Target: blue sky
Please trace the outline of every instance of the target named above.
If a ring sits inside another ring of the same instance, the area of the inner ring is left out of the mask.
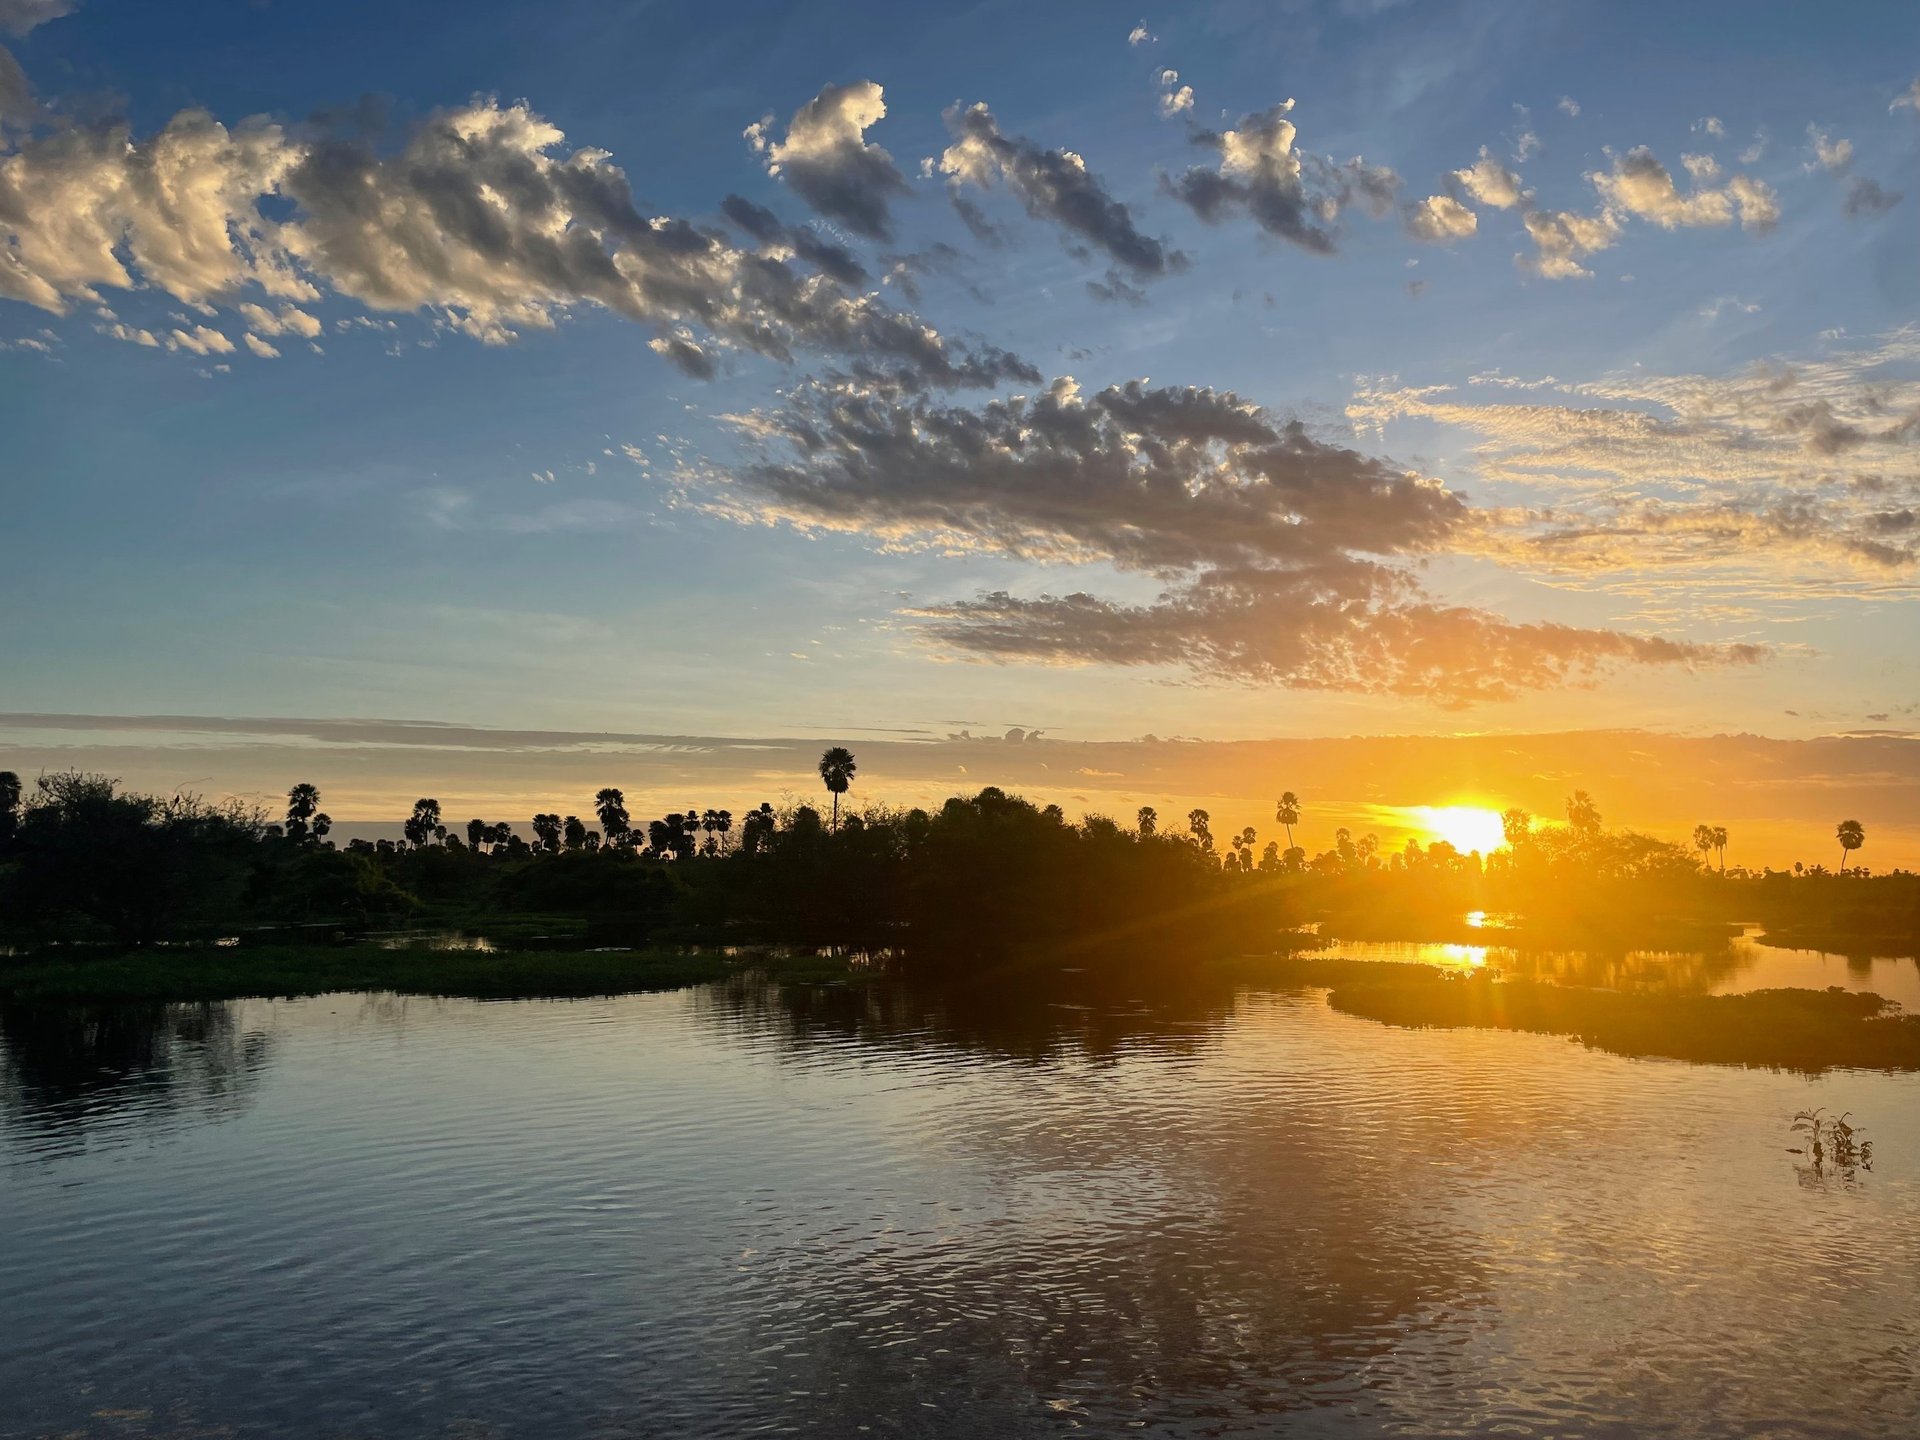
[[[889,6],[85,4],[0,0],[33,105],[15,111],[0,156],[51,177],[30,221],[51,234],[85,187],[56,147],[124,117],[138,147],[198,107],[230,129],[271,116],[286,154],[337,141],[388,162],[447,110],[525,107],[560,133],[545,155],[604,150],[632,186],[638,216],[673,215],[755,251],[719,208],[737,194],[862,262],[872,303],[932,327],[953,347],[1000,347],[1042,378],[882,395],[876,404],[969,411],[1072,375],[1083,399],[1126,381],[1206,390],[1305,424],[1315,463],[1347,452],[1465,498],[1460,516],[1385,549],[1329,537],[1334,575],[1288,551],[1227,558],[1212,538],[1148,563],[1113,540],[1115,514],[1038,505],[1033,475],[1076,479],[1051,462],[986,499],[914,493],[922,468],[820,473],[782,441],[807,389],[860,355],[796,344],[787,364],[689,323],[712,378],[693,378],[649,348],[680,327],[556,290],[506,344],[460,334],[458,305],[385,301],[310,250],[290,261],[310,298],[265,295],[257,281],[191,292],[122,254],[131,286],[73,283],[50,304],[0,298],[0,468],[11,556],[0,572],[0,664],[7,711],[414,717],[484,724],[720,734],[977,724],[1112,740],[1149,732],[1217,737],[1627,726],[1794,735],[1911,726],[1920,693],[1912,580],[1920,466],[1908,413],[1920,358],[1920,108],[1920,11],[1909,5],[1319,4]],[[1168,274],[1125,276],[1139,303],[1095,299],[1112,259],[1010,195],[1008,178],[957,189],[1004,233],[997,247],[969,232],[940,169],[953,103],[987,103],[1000,133],[1078,156],[1136,232],[1188,257]],[[1230,207],[1209,223],[1168,184],[1193,166],[1228,173],[1220,136],[1261,112],[1296,128],[1292,153],[1329,157],[1302,193],[1324,200],[1351,156],[1398,177],[1378,216],[1350,197],[1317,254]],[[877,84],[887,112],[863,133],[897,168],[882,241],[816,204],[742,137],[764,115],[776,140],[824,86]],[[1476,637],[1421,640],[1443,664],[1488,677],[1489,701],[1427,679],[1341,681],[1399,644],[1408,605],[1471,610]],[[1357,585],[1368,619],[1306,658],[1264,636]],[[1607,244],[1570,256],[1580,275],[1549,279],[1523,215],[1608,220]],[[1440,244],[1411,235],[1406,207],[1445,196],[1475,228]],[[1069,591],[1138,610],[1115,629],[1033,607]],[[246,201],[263,223],[318,226],[313,202],[271,186]],[[1484,204],[1458,176],[1483,150],[1527,198]],[[1618,181],[1641,145],[1674,184],[1664,199]],[[292,304],[320,333],[262,330],[239,306]],[[1251,563],[1247,610],[1192,608]],[[907,292],[890,260],[941,247]],[[1017,603],[990,616],[946,607],[1003,590]],[[1617,421],[1605,445],[1574,443],[1594,410]],[[1760,223],[1730,186],[1739,175],[1761,187]],[[208,329],[232,352],[165,345]]]

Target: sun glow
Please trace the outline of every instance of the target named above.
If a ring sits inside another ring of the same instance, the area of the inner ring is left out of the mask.
[[[1414,827],[1423,831],[1433,840],[1445,840],[1462,853],[1477,851],[1484,855],[1502,847],[1505,842],[1502,818],[1499,812],[1489,809],[1467,806],[1415,807],[1408,811],[1408,818]]]

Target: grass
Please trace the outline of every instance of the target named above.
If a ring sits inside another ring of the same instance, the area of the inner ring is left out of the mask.
[[[45,954],[0,962],[0,999],[26,1002],[211,1001],[255,997],[296,997],[353,990],[484,999],[584,997],[678,988],[717,980],[746,969],[764,969],[793,984],[844,981],[853,973],[847,962],[829,957],[663,950],[607,951],[453,951],[356,945],[173,949],[115,954]]]

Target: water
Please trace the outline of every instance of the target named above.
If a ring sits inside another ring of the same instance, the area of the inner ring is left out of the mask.
[[[777,991],[755,981],[618,1000],[487,1004],[374,996],[0,1017],[0,1436],[641,1437],[783,1433],[926,1436],[1390,1434],[1911,1436],[1920,1414],[1920,1077],[1844,1072],[1820,1078],[1620,1059],[1544,1036],[1392,1029],[1329,1011],[1320,993],[1088,986],[1084,976],[1045,994]],[[1817,1177],[1786,1151],[1789,1114],[1812,1104],[1851,1110],[1878,1142],[1872,1173]]]

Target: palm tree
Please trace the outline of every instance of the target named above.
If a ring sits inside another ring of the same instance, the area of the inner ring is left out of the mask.
[[[596,813],[602,824],[607,842],[611,845],[623,845],[630,830],[630,816],[625,806],[623,792],[617,788],[607,786],[596,793],[595,802]]]
[[[1287,833],[1287,849],[1294,848],[1293,828],[1300,820],[1300,803],[1295,793],[1288,790],[1280,796],[1276,808],[1276,822],[1282,825]]]
[[[304,842],[310,831],[309,822],[319,809],[320,793],[315,785],[302,781],[288,791],[285,832],[290,839]]]
[[[840,796],[847,792],[857,769],[855,758],[849,750],[835,745],[824,752],[819,763],[818,770],[825,787],[833,797],[833,830],[837,832]]]
[[[1712,837],[1714,846],[1719,853],[1719,866],[1721,874],[1725,874],[1725,850],[1729,842],[1729,833],[1725,826],[1715,826],[1712,830]]]
[[[1858,820],[1849,819],[1840,822],[1835,833],[1842,850],[1841,874],[1847,870],[1847,856],[1864,845],[1865,835],[1864,827]]]
[[[403,827],[405,838],[416,847],[422,847],[435,837],[436,829],[440,827],[441,806],[437,799],[421,798],[416,801],[412,814]]]
[[[1152,838],[1157,832],[1158,817],[1156,809],[1151,806],[1141,806],[1137,813],[1137,827],[1139,835],[1144,838]]]
[[[1597,806],[1585,790],[1576,790],[1566,801],[1566,812],[1569,825],[1576,835],[1582,837],[1597,835],[1602,827],[1602,818]]]
[[[1509,849],[1516,851],[1531,839],[1532,816],[1525,809],[1513,807],[1504,811],[1501,816],[1504,840]]]
[[[1201,808],[1196,808],[1188,815],[1188,827],[1195,841],[1204,853],[1212,854],[1214,850],[1214,842],[1210,830],[1210,812]]]
[[[1696,826],[1693,832],[1693,843],[1696,849],[1701,852],[1704,866],[1708,863],[1705,858],[1712,849],[1714,844],[1712,827],[1703,823]]]

